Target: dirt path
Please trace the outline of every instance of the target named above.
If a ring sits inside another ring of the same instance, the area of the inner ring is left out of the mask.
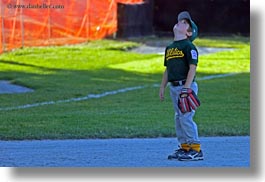
[[[202,137],[201,140],[205,159],[202,161],[196,161],[184,162],[167,160],[167,156],[173,152],[177,143],[174,138],[133,139],[108,139],[102,140],[98,139],[76,140],[53,140],[31,141],[0,141],[0,166],[17,167],[241,167],[250,167],[250,137],[246,136],[242,137]]]

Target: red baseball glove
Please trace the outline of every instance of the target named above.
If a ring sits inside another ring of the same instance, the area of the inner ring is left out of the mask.
[[[179,96],[178,101],[178,106],[182,113],[192,112],[190,111],[195,110],[200,106],[200,101],[195,93],[192,89],[188,88],[183,88]]]

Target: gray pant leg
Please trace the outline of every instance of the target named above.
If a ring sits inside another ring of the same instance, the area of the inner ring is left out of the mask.
[[[198,131],[196,123],[193,120],[193,116],[194,118],[195,111],[194,111],[187,113],[184,114],[179,110],[177,100],[178,102],[178,97],[180,93],[183,86],[173,87],[175,86],[170,86],[170,93],[174,108],[175,112],[175,119],[176,135],[180,144],[185,143],[200,143],[198,136]],[[191,87],[197,95],[198,91],[198,87],[196,82],[193,82],[191,86]]]

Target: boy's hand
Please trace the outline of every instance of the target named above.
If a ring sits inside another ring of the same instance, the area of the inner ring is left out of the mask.
[[[164,101],[164,96],[165,88],[161,87],[160,86],[159,98],[160,96],[160,101]]]

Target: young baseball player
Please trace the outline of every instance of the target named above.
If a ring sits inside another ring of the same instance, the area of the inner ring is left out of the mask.
[[[183,161],[190,160],[190,161],[197,160],[203,160],[203,154],[201,148],[200,141],[198,137],[198,132],[196,123],[192,120],[196,110],[191,110],[183,113],[178,104],[178,99],[180,95],[188,90],[186,89],[193,90],[196,95],[198,92],[198,86],[195,80],[196,69],[198,62],[198,52],[195,46],[192,42],[197,36],[198,30],[196,25],[191,18],[189,12],[184,11],[178,14],[178,22],[174,26],[173,30],[174,34],[174,40],[171,44],[166,47],[164,61],[164,65],[166,68],[164,72],[160,88],[160,100],[163,101],[164,97],[165,89],[168,83],[170,83],[170,94],[173,104],[175,112],[175,121],[176,135],[179,143],[178,148],[174,153],[168,156],[168,159],[175,159]]]

